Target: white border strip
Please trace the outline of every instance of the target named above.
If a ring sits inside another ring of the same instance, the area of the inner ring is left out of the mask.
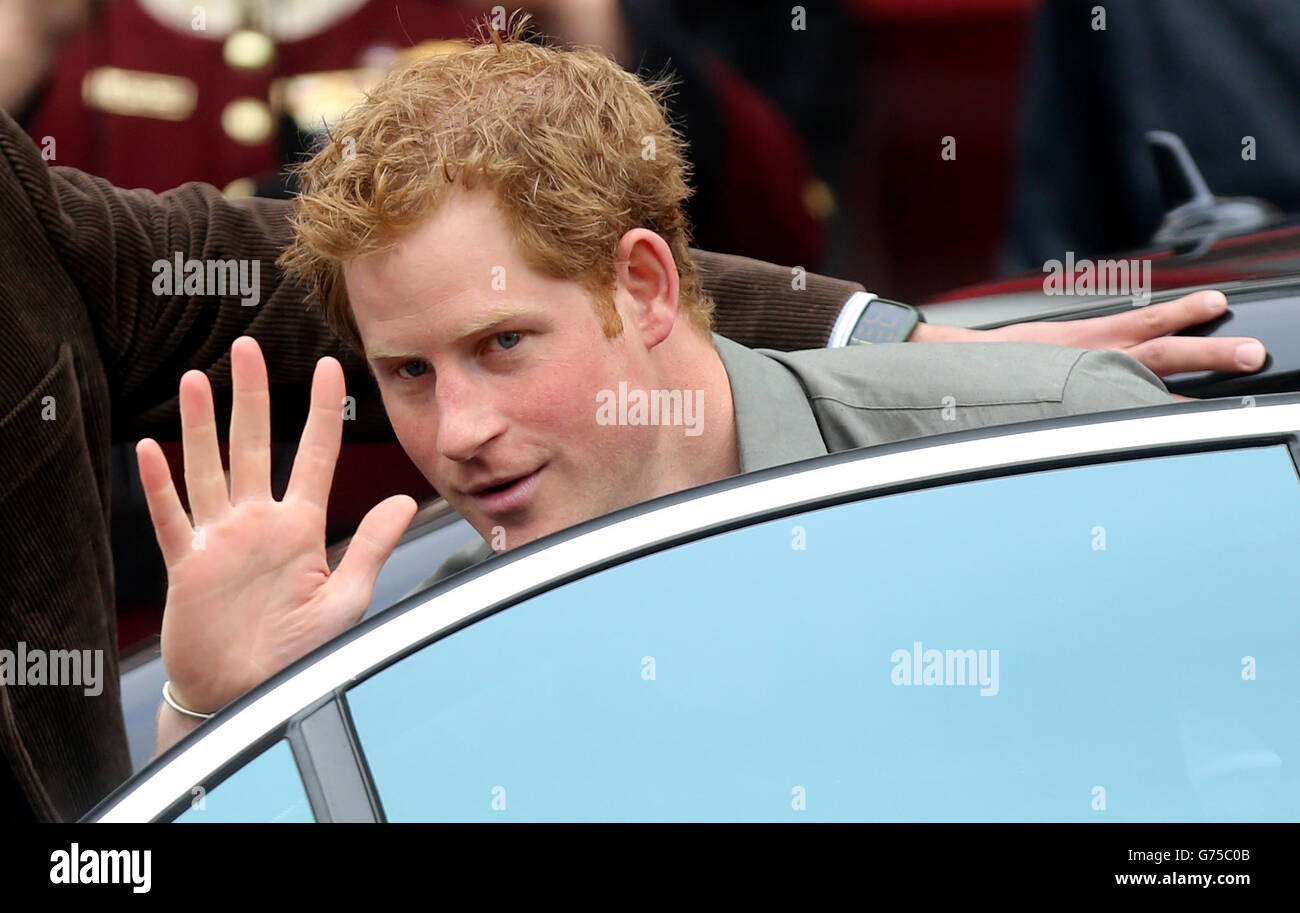
[[[351,682],[392,655],[526,589],[638,548],[704,527],[758,515],[774,509],[840,495],[964,472],[1152,446],[1238,438],[1300,431],[1300,403],[1102,421],[1069,427],[1013,433],[951,444],[924,444],[901,452],[863,458],[725,490],[628,518],[560,543],[467,582],[401,614],[325,656],[230,717],[145,780],[97,819],[104,822],[149,821],[206,780],[226,761],[318,699]]]
[[[858,291],[850,295],[843,305],[831,332],[827,347],[831,348],[846,347],[850,338],[852,331],[870,302],[878,297],[875,293],[863,291]]]

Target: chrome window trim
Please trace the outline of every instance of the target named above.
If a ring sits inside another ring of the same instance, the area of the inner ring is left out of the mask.
[[[864,291],[855,291],[844,303],[833,327],[827,344],[829,348],[843,347],[847,346],[852,331],[870,302],[878,297],[875,293]]]
[[[1122,413],[1101,413],[1096,421],[1038,430],[1014,431],[947,443],[918,438],[914,447],[878,455],[864,450],[863,456],[726,488],[612,522],[532,553],[441,592],[366,631],[275,686],[218,724],[92,819],[109,822],[150,821],[174,805],[193,785],[206,782],[233,757],[330,693],[349,686],[390,657],[520,593],[699,530],[734,526],[783,508],[799,508],[839,496],[852,496],[979,471],[1004,470],[1071,458],[1086,458],[1164,447],[1214,443],[1229,447],[1237,440],[1290,434],[1300,431],[1300,401],[1231,409],[1209,400],[1207,408],[1124,419]]]

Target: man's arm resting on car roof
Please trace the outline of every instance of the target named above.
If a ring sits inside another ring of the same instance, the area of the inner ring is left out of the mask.
[[[1066,414],[1073,415],[1168,404],[1175,399],[1149,369],[1120,352],[1100,350],[1083,353],[1071,369],[1062,393],[1062,403]]]
[[[992,330],[973,330],[932,323],[916,325],[908,342],[1038,342],[1074,348],[1121,350],[1162,377],[1185,371],[1249,372],[1260,369],[1266,355],[1258,340],[1246,338],[1163,337],[1216,318],[1226,311],[1226,300],[1220,293],[1200,291],[1166,302],[1133,309],[1126,313],[1091,319],[1023,323]],[[800,269],[728,254],[693,250],[705,291],[717,302],[714,330],[721,335],[750,348],[792,351],[820,348],[826,344],[837,316],[850,296],[866,290],[858,282],[805,272],[806,283],[792,283],[791,276]],[[943,321],[941,306],[930,317]],[[1251,349],[1237,353],[1244,344]]]

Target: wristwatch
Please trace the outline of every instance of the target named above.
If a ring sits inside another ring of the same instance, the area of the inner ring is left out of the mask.
[[[915,307],[879,297],[867,292],[858,292],[848,298],[832,331],[829,347],[905,342],[919,323],[924,321],[924,317]]]

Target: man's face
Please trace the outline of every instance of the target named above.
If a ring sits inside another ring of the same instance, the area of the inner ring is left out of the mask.
[[[647,348],[630,317],[627,292],[615,290],[625,331],[613,340],[605,337],[590,296],[578,284],[546,277],[525,264],[490,190],[456,190],[443,201],[431,217],[393,249],[348,261],[343,271],[358,328],[397,438],[428,480],[495,547],[511,549],[548,533],[656,494],[655,448],[645,426],[604,426],[596,421],[597,391],[617,388],[620,381],[648,386],[651,366]]]

